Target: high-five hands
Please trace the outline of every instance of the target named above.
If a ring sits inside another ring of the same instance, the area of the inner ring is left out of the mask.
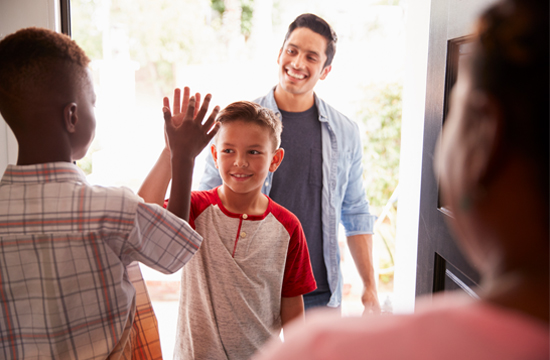
[[[204,148],[218,131],[220,125],[215,120],[220,109],[218,105],[213,109],[207,120],[203,122],[207,112],[211,99],[211,95],[207,94],[201,107],[200,104],[201,97],[198,92],[193,98],[189,96],[190,92],[189,88],[185,86],[184,90],[183,101],[181,101],[181,89],[174,89],[174,104],[173,113],[171,112],[169,99],[166,96],[163,101],[164,104],[163,111],[165,123],[165,138],[167,142],[167,146],[170,150],[172,157],[177,156],[188,156],[195,158]]]

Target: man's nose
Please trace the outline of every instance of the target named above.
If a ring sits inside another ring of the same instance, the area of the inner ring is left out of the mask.
[[[291,63],[292,66],[296,69],[301,69],[302,66],[304,61],[303,56],[302,54],[298,54],[298,55],[294,57],[292,62]]]

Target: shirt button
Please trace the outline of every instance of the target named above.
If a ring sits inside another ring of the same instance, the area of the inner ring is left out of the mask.
[[[269,184],[269,182],[267,180],[265,183],[265,186],[268,186]]]
[[[243,231],[244,232],[241,232],[240,236],[243,238],[245,238],[247,234]]]
[[[246,220],[248,217],[248,215],[246,214],[244,214],[243,213],[242,218]]]

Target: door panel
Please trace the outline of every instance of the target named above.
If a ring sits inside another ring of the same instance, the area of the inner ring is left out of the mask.
[[[460,289],[475,297],[475,289],[479,280],[479,275],[468,263],[453,240],[445,221],[453,214],[440,203],[438,182],[434,174],[433,161],[436,143],[442,127],[448,108],[447,100],[459,68],[459,59],[462,53],[467,51],[474,22],[480,12],[495,0],[432,0],[430,20],[430,28],[424,133],[418,246],[416,296],[443,291]]]

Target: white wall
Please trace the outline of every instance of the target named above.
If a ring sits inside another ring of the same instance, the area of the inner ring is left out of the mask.
[[[427,68],[430,14],[430,0],[415,0],[409,2],[406,14],[406,64],[404,82],[400,164],[399,199],[397,218],[396,251],[395,261],[394,296],[393,309],[395,313],[404,313],[413,312],[415,299],[416,267],[417,255],[421,168],[422,170],[422,154]]]
[[[47,28],[56,31],[60,31],[60,4],[59,0],[0,0],[0,39],[13,32],[19,29],[32,26]],[[14,164],[17,160],[17,143],[11,131],[0,115],[0,174],[3,174],[8,163]]]

